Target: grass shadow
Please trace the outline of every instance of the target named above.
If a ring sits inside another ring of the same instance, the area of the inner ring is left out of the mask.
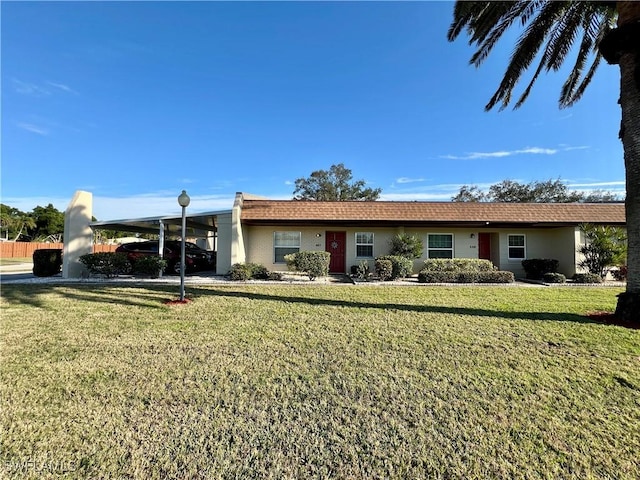
[[[251,292],[242,292],[216,288],[209,288],[205,289],[194,287],[189,289],[198,296],[212,296],[242,298],[257,300],[280,301],[313,305],[360,308],[366,308],[384,310],[394,310],[421,313],[432,313],[462,315],[469,315],[483,317],[498,317],[508,319],[543,320],[585,323],[604,323],[583,315],[569,313],[547,312],[513,311],[505,311],[453,306],[419,305],[396,303],[383,303],[361,302],[320,298],[311,298],[295,296],[284,296]]]

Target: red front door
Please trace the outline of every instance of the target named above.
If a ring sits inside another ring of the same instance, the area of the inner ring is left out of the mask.
[[[491,233],[478,233],[478,255],[479,259],[491,260]]]
[[[326,234],[326,239],[325,250],[331,254],[330,260],[329,271],[331,273],[346,273],[346,232],[327,232]]]

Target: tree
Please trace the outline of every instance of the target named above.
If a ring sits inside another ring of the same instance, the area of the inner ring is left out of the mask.
[[[486,194],[476,186],[463,185],[460,189],[457,195],[453,196],[451,200],[454,202],[480,202],[486,200]]]
[[[594,190],[588,194],[570,191],[565,183],[558,180],[535,181],[528,184],[523,184],[510,179],[491,185],[487,193],[474,186],[463,185],[456,195],[451,198],[453,202],[480,202],[484,201],[493,202],[522,203],[560,203],[585,202],[593,203],[612,202],[621,200],[615,194],[600,190]]]
[[[605,277],[609,267],[614,266],[621,266],[625,264],[627,238],[624,229],[620,227],[608,226],[599,226],[587,224],[580,226],[585,238],[585,244],[580,247],[578,251],[585,257],[580,261],[578,265],[586,270],[590,273]]]
[[[12,237],[12,241],[19,241],[26,233],[27,229],[35,227],[35,221],[31,214],[23,212],[16,208],[8,206],[9,205],[0,204],[0,224],[7,233],[7,238]]]
[[[341,163],[336,165],[332,165],[328,171],[324,170],[318,170],[311,173],[310,177],[306,178],[299,178],[295,182],[294,200],[337,201],[374,201],[378,199],[381,192],[380,188],[375,189],[365,188],[365,180],[359,180],[351,183],[352,177],[352,172]]]
[[[390,255],[395,256],[399,256],[407,258],[411,260],[417,259],[421,257],[423,253],[424,247],[422,239],[418,236],[405,234],[398,234],[393,237],[390,242],[391,246]]]
[[[514,49],[500,85],[485,107],[487,111],[499,104],[502,110],[511,103],[513,90],[520,79],[540,53],[539,62],[530,81],[514,105],[516,109],[524,103],[540,73],[559,70],[572,52],[576,52],[576,59],[561,90],[559,106],[568,107],[580,99],[603,58],[610,64],[618,65],[621,74],[619,103],[621,107],[621,126],[619,135],[623,145],[626,176],[626,197],[625,204],[628,240],[628,272],[626,292],[618,296],[616,314],[620,319],[639,323],[640,313],[640,1],[561,1],[542,0],[505,2],[481,1],[456,1],[453,18],[447,37],[453,42],[464,29],[469,37],[469,43],[478,47],[469,62],[477,67],[485,60],[504,33],[514,24],[524,27]],[[590,66],[584,70],[590,60]]]
[[[64,231],[64,213],[56,209],[51,203],[44,207],[38,206],[33,209],[31,215],[35,223],[34,227],[27,229],[32,240],[51,239],[58,241],[61,239]]]

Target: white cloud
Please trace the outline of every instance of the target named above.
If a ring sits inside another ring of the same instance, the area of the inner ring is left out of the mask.
[[[49,132],[46,128],[38,126],[33,124],[21,122],[18,122],[16,125],[20,128],[24,130],[44,136],[48,136]]]
[[[442,158],[456,160],[469,160],[489,158],[501,158],[515,155],[532,154],[552,155],[558,153],[557,149],[534,147],[526,147],[528,148],[506,151],[482,152],[473,152],[463,156],[451,155],[446,155],[440,157]]]
[[[33,83],[26,82],[13,78],[12,81],[14,88],[16,92],[21,94],[39,97],[47,96],[51,94],[49,90],[38,85]]]
[[[67,85],[59,83],[49,81],[45,82],[50,86],[54,87],[67,93],[77,94],[79,93]]]
[[[423,178],[415,178],[401,177],[396,179],[395,183],[401,184],[416,183],[424,182],[426,180]]]

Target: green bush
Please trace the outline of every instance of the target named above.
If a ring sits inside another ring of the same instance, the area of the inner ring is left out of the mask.
[[[370,273],[369,264],[367,260],[361,260],[358,265],[353,265],[351,268],[351,275],[361,280],[368,280]]]
[[[261,264],[251,263],[244,264],[240,263],[236,263],[231,266],[231,268],[227,274],[232,281],[246,281],[250,279],[263,280],[281,280],[283,275],[273,272],[269,272],[267,268]]]
[[[457,273],[457,282],[460,283],[475,283],[478,281],[479,277],[479,272],[471,271],[462,271]]]
[[[560,273],[545,273],[543,276],[543,281],[547,283],[566,283],[566,276]]]
[[[254,279],[265,280],[269,278],[269,271],[263,264],[250,263],[245,265],[248,269],[250,278]]]
[[[269,272],[268,276],[268,280],[275,281],[282,281],[283,279],[283,274],[280,272]]]
[[[167,266],[167,261],[159,256],[157,255],[149,255],[140,257],[133,263],[132,268],[133,273],[141,275],[145,275],[157,277]]]
[[[382,259],[380,258],[375,260],[375,266],[376,274],[379,280],[384,281],[391,279],[393,272],[393,265],[391,261],[387,259]]]
[[[602,283],[603,281],[602,277],[596,274],[588,273],[576,273],[572,278],[575,283]]]
[[[228,273],[227,274],[232,281],[245,281],[250,278],[251,274],[250,270],[246,264],[237,263],[232,265]]]
[[[127,253],[113,252],[99,252],[97,253],[87,254],[80,256],[80,262],[86,266],[90,273],[104,275],[108,278],[131,272],[132,266],[127,257]]]
[[[310,280],[313,280],[319,277],[327,276],[329,271],[330,257],[330,253],[325,251],[302,251],[296,253],[285,255],[285,261],[287,262],[287,266],[292,270],[302,272],[307,274]]]
[[[527,279],[541,280],[546,273],[556,273],[559,265],[559,261],[555,259],[526,259],[521,262],[524,269]]]
[[[416,259],[421,257],[424,249],[423,242],[420,237],[403,233],[405,234],[398,234],[392,238],[391,243],[390,255],[395,256],[399,256],[407,258],[411,260]]]
[[[377,257],[376,261],[379,260],[389,260],[392,264],[392,272],[390,280],[394,280],[407,277],[411,275],[413,271],[413,261],[408,258],[396,255],[389,255]]]
[[[611,269],[610,272],[613,278],[617,281],[625,281],[627,278],[628,271],[628,267],[626,265],[622,265],[617,268]]]
[[[466,271],[462,272],[446,271],[435,271],[424,269],[418,274],[418,281],[421,283],[513,283],[515,280],[513,273],[508,271],[500,271],[496,270],[488,271]]]
[[[446,271],[436,271],[424,269],[419,272],[418,277],[418,282],[423,283],[457,283],[458,272]]]
[[[491,261],[483,259],[461,258],[455,258],[453,259],[428,259],[424,261],[424,270],[436,272],[463,272],[474,271],[479,272],[496,270]]]
[[[38,249],[33,252],[33,274],[38,277],[46,277],[55,275],[61,271],[62,263],[62,249]]]

